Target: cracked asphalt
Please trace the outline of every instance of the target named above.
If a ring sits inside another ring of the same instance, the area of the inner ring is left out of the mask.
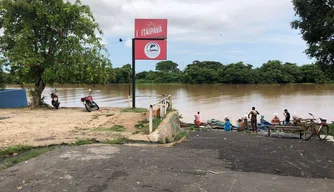
[[[333,151],[334,143],[330,142],[321,142],[314,138],[306,142],[299,139],[285,138],[268,138],[261,135],[251,135],[247,134],[215,131],[208,132],[192,132],[186,141],[171,148],[149,147],[151,146],[134,147],[115,145],[102,145],[98,144],[83,146],[59,148],[4,170],[0,171],[0,186],[1,192],[25,191],[38,192],[60,192],[64,191],[77,192],[87,192],[164,191],[196,192],[211,191],[237,192],[241,191],[250,192],[256,191],[265,192],[275,191],[282,192],[306,191],[332,192],[334,188],[334,155]]]

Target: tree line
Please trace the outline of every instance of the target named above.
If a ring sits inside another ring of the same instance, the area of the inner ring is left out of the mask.
[[[326,83],[330,83],[334,82],[326,73],[322,71],[320,66],[316,64],[308,64],[299,66],[293,63],[283,63],[277,60],[272,60],[265,63],[260,67],[253,67],[252,65],[241,62],[224,65],[222,63],[214,61],[195,61],[191,64],[187,65],[185,69],[181,71],[176,63],[172,61],[162,61],[156,64],[156,71],[144,71],[136,74],[137,83],[175,83],[198,84],[212,84],[216,83],[235,84],[276,84],[299,83],[315,83],[319,84]],[[115,79],[114,83],[127,83],[131,82],[131,66],[128,64],[120,68],[115,68]]]
[[[308,64],[299,66],[293,63],[283,63],[277,60],[271,60],[265,63],[260,67],[255,67],[249,64],[245,64],[241,62],[224,65],[222,63],[214,61],[195,61],[191,64],[187,65],[184,70],[180,70],[177,63],[168,60],[156,63],[155,71],[152,70],[140,72],[136,74],[137,83],[174,83],[197,84],[212,84],[216,83],[233,84],[276,84],[299,83],[315,83],[317,84],[330,83],[334,82],[330,75],[320,69],[322,68],[317,64]],[[86,76],[86,71],[79,72],[70,77],[60,77],[55,83],[64,84],[97,84],[132,83],[132,71],[130,63],[118,68],[113,68],[109,66],[106,68],[90,66],[97,78],[87,79]],[[15,79],[15,75],[11,75],[10,73],[3,73],[0,77],[0,82],[2,78],[7,84],[14,83],[20,83],[18,79]],[[25,83],[34,83],[32,81]]]

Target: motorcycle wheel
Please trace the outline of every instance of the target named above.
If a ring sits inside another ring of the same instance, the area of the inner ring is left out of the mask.
[[[86,102],[85,105],[86,110],[89,112],[93,111],[92,110],[89,103]]]
[[[96,110],[99,110],[99,106],[93,101],[92,100],[92,104]]]
[[[56,108],[54,109],[58,109],[59,107],[59,103],[53,100],[52,101],[52,105]]]

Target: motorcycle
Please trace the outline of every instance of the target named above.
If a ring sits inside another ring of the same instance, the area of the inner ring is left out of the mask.
[[[85,107],[88,112],[91,112],[93,109],[98,110],[99,110],[99,106],[95,103],[97,102],[94,102],[93,97],[91,95],[92,91],[93,90],[89,89],[89,95],[85,97],[83,96],[81,99],[81,101]]]
[[[58,95],[56,93],[59,91],[56,89],[55,88],[54,93],[53,91],[50,95],[52,100],[51,101],[52,106],[57,109],[59,108],[60,103],[58,99]]]

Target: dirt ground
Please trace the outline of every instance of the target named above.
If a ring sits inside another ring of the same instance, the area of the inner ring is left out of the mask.
[[[37,146],[55,144],[67,143],[75,141],[79,139],[110,139],[122,136],[128,137],[133,135],[136,130],[135,125],[140,121],[145,119],[145,113],[126,112],[122,112],[122,108],[104,108],[97,111],[88,112],[83,108],[62,108],[57,110],[55,109],[34,109],[22,108],[20,109],[0,109],[0,149],[6,147],[16,145],[28,145]],[[115,125],[123,126],[126,130],[121,132],[103,131],[96,131],[95,128],[110,128]]]

